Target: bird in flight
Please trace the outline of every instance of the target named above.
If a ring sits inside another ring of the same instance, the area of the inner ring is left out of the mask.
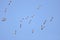
[[[42,30],[46,27],[44,25],[41,25],[41,30]]]
[[[1,21],[6,21],[6,18],[4,16]]]
[[[32,29],[32,33],[34,33],[34,29]]]
[[[11,0],[10,0],[8,5],[9,5],[13,2]]]
[[[50,22],[52,21],[54,17],[51,17]]]

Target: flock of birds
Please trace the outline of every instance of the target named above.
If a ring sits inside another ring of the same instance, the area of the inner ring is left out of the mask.
[[[23,18],[19,21],[20,23],[20,30],[22,28],[22,24],[23,20],[27,20],[27,19],[31,18],[28,23],[29,25],[32,21],[32,18],[36,17],[35,16],[35,14],[34,14],[30,17],[28,16]],[[45,27],[45,25],[47,21],[46,19],[41,26],[41,30],[43,30]],[[0,20],[3,22],[7,21],[7,19],[8,18],[4,17]],[[7,8],[5,8],[4,10],[5,16],[7,12]],[[8,4],[10,6],[12,2],[12,0],[10,0]],[[51,17],[50,22],[52,21],[54,17]],[[34,31],[36,30],[32,29],[32,33],[36,32]],[[37,9],[38,11],[40,9],[40,5]],[[17,32],[15,29],[14,33],[16,36],[16,32]]]
[[[29,18],[34,18],[36,16],[34,15],[30,16],[32,17],[27,16],[27,17],[21,19],[20,22],[20,30],[23,26],[22,25],[23,20],[28,20]],[[42,27],[39,29],[43,30],[45,27],[47,20],[44,20],[43,24],[39,27]],[[33,19],[30,19],[28,22],[28,24],[31,24],[32,20]],[[52,21],[54,18],[55,17],[51,17],[50,20],[51,23]],[[35,31],[34,28],[33,30],[32,28],[32,35]],[[15,36],[16,34],[16,29],[15,31]]]

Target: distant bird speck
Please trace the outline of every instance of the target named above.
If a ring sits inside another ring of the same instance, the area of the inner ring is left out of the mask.
[[[20,24],[20,29],[22,26],[22,24]]]
[[[6,22],[6,18],[4,17],[0,20],[4,22],[5,20]]]
[[[46,19],[43,23],[43,25],[45,25],[47,20]]]
[[[32,33],[34,33],[34,29],[32,29]]]
[[[35,17],[35,14],[34,14],[30,17],[33,18]]]
[[[55,18],[53,17],[51,17],[50,22]]]
[[[41,30],[42,30],[46,27],[44,25],[41,25]]]
[[[5,8],[4,11],[5,14],[7,12],[7,8]]]
[[[30,24],[32,20],[30,19],[28,23],[29,24]]]
[[[8,5],[9,5],[13,2],[11,0],[10,0]]]
[[[29,19],[29,16],[26,16],[25,18],[26,20]]]
[[[17,31],[15,29],[14,34],[15,36]]]

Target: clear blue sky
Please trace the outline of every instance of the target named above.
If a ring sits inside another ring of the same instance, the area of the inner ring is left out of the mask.
[[[9,4],[11,5],[8,5],[10,0],[0,0],[0,40],[60,40],[60,0],[11,0],[13,1]],[[42,31],[41,28],[41,24],[42,26],[45,19],[46,21],[45,27]],[[23,23],[22,21],[22,26],[20,29],[20,19],[21,21],[23,17],[24,18]],[[3,16],[4,17],[6,18],[6,21],[2,22],[4,21],[1,21]],[[51,17],[54,17],[51,22],[50,21]],[[34,18],[31,18],[32,15],[35,15]],[[25,19],[28,15],[30,17],[27,19]],[[7,8],[6,10],[6,14],[4,11],[5,11],[5,8]],[[29,25],[29,20],[31,20],[31,22]],[[32,30],[34,30],[34,33],[32,33]],[[15,35],[15,31],[16,29],[16,33]],[[37,9],[38,8],[40,9]]]

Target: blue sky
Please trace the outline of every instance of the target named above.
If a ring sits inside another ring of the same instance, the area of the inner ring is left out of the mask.
[[[60,14],[60,0],[11,0],[12,1],[11,4],[10,2],[10,0],[5,0],[0,0],[0,40],[60,40],[60,16],[59,18]],[[42,31],[41,29],[41,25],[43,25],[43,23],[46,19],[46,22],[44,26],[45,26],[45,29],[44,27]],[[2,21],[3,17],[7,19],[4,21]],[[20,24],[22,24],[21,27],[20,29]],[[33,34],[32,31],[32,30],[34,30]],[[32,19],[33,14],[34,16]],[[8,6],[9,2],[10,4],[10,6],[9,4]],[[28,19],[25,18],[28,17]],[[54,17],[53,18],[53,19],[50,18]],[[20,22],[21,19],[22,22]],[[30,20],[30,25],[29,23]],[[6,10],[6,14],[5,12]],[[40,9],[37,9],[38,8]],[[50,21],[51,20],[53,21]]]

